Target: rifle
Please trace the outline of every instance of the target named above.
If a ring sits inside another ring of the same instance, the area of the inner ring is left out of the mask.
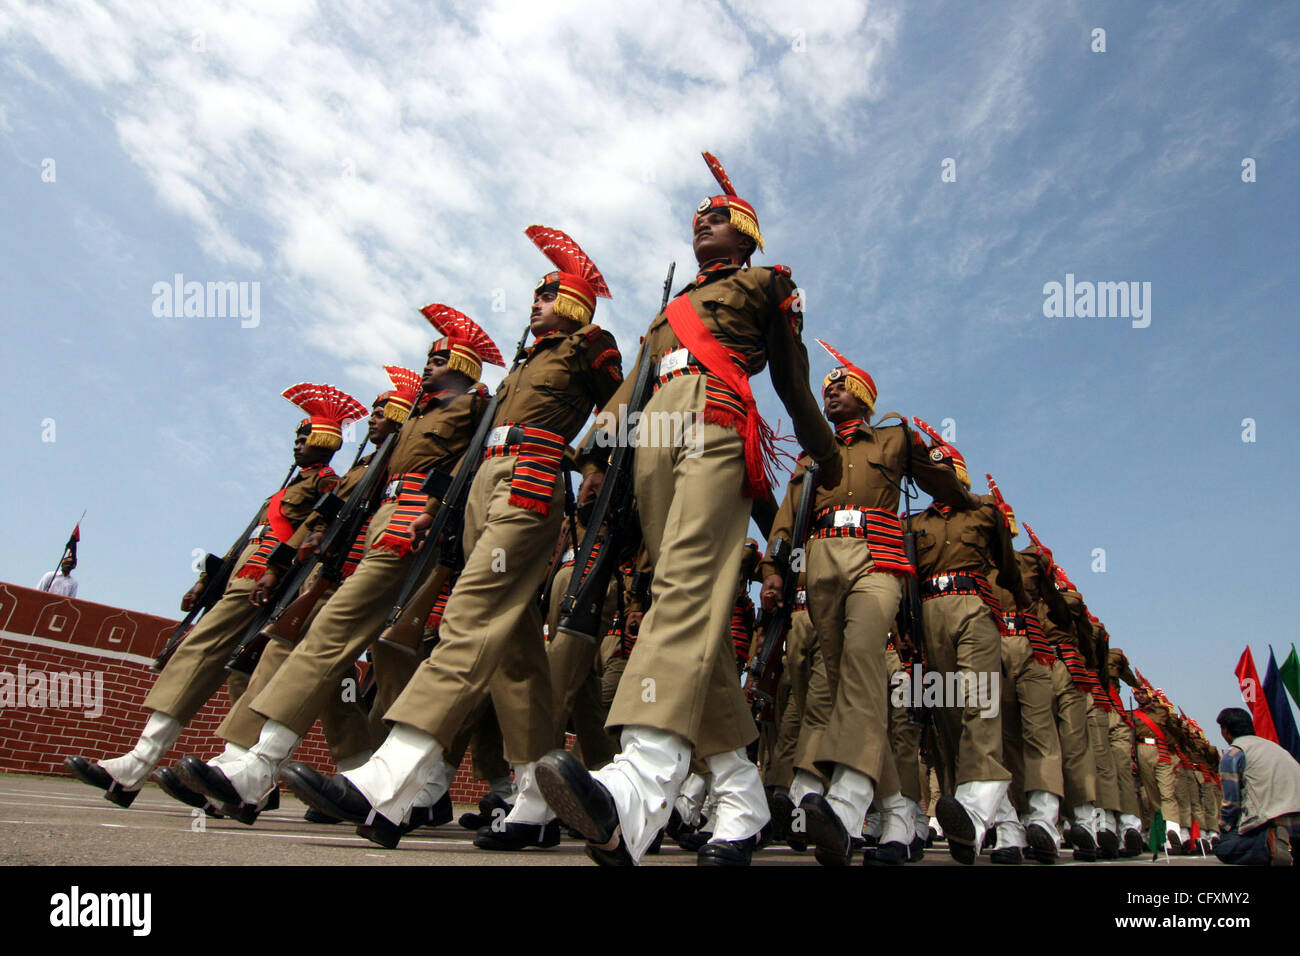
[[[575,555],[577,551],[576,530],[576,501],[566,466],[561,475],[564,485],[566,518],[563,531],[554,548],[548,566],[547,573],[537,596],[538,605],[541,617],[544,621],[548,619],[552,587],[560,570],[565,550],[572,549]]]
[[[345,503],[334,492],[326,492],[312,508],[330,522],[317,553],[307,561],[300,563],[278,583],[271,604],[249,625],[227,664],[227,669],[251,676],[269,640],[274,638],[293,646],[299,639],[302,626],[324,594],[341,580],[343,568],[352,545],[372,511],[376,493],[387,473],[388,460],[396,443],[397,434],[387,436],[370,461],[365,472]],[[300,594],[303,584],[318,566],[320,571],[307,589]]]
[[[464,455],[453,476],[441,471],[431,471],[421,489],[426,495],[439,498],[440,504],[423,546],[416,554],[398,597],[385,621],[385,626],[378,639],[382,643],[419,658],[425,622],[445,583],[462,563],[461,540],[464,513],[472,483],[482,462],[484,449],[500,401],[502,388],[509,375],[526,357],[525,344],[531,328],[527,326],[517,345],[512,366],[494,393],[477,426]],[[438,563],[431,576],[429,571],[436,555]]]
[[[253,532],[261,523],[262,511],[260,506],[244,531],[228,551],[224,559],[208,552],[204,559],[204,572],[207,576],[207,581],[197,600],[176,627],[155,660],[152,668],[160,673],[174,654],[195,621],[221,599],[235,564]]]
[[[557,633],[567,633],[597,644],[600,640],[599,627],[611,577],[627,544],[628,535],[636,533],[632,473],[635,449],[631,441],[618,444],[610,456],[605,478],[593,507],[580,548],[575,555],[574,571],[561,605]],[[624,417],[640,413],[649,398],[653,362],[649,349],[643,348],[637,367],[632,391]],[[660,312],[665,310],[669,300],[676,262],[670,264],[664,284]],[[601,432],[593,431],[591,438],[581,451],[587,455]]]
[[[777,649],[784,647],[798,584],[798,572],[791,567],[795,546],[780,537],[772,544],[770,558],[784,579],[778,610],[770,614],[764,611],[761,622],[755,622],[763,630],[763,642],[759,653],[751,657],[741,677],[741,686],[750,701],[756,722],[772,722],[775,718],[775,699],[781,671],[781,659]],[[814,462],[805,472],[792,528],[792,540],[805,553],[817,477],[818,466]]]

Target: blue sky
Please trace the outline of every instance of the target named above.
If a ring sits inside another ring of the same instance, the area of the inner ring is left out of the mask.
[[[1300,9],[1293,4],[943,3],[653,4],[306,4],[83,4],[7,4],[0,15],[0,166],[4,344],[0,375],[8,417],[0,578],[31,586],[50,565],[83,507],[82,597],[168,615],[191,580],[192,549],[222,550],[286,471],[296,411],[277,395],[294,381],[331,381],[368,401],[383,384],[382,363],[418,365],[430,334],[414,309],[441,300],[474,315],[506,350],[522,330],[532,286],[547,265],[521,232],[534,221],[568,230],[593,257],[615,291],[598,313],[631,356],[670,258],[689,273],[689,214],[714,187],[698,151],[713,150],[759,212],[769,252],[757,262],[787,264],[806,291],[808,338],[825,337],[876,377],[880,409],[951,421],[980,491],[986,470],[1049,545],[1132,660],[1204,725],[1236,699],[1231,668],[1248,641],[1262,670],[1270,641],[1281,651],[1296,637],[1287,574],[1300,528],[1291,491],[1296,466],[1297,130],[1300,125]],[[1150,327],[1121,318],[1046,318],[1044,284],[1080,280],[1151,283]],[[154,316],[152,288],[179,273],[191,281],[259,282],[260,319]],[[768,418],[785,417],[764,375],[756,389]],[[1105,548],[1106,572],[1091,572],[1094,548]],[[832,366],[816,349],[814,376]],[[1249,156],[1257,181],[1241,180]]]

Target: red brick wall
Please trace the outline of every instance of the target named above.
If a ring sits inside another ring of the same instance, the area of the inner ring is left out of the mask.
[[[148,714],[140,707],[156,675],[150,664],[175,627],[176,621],[64,597],[0,582],[0,673],[16,684],[21,673],[102,673],[102,714],[92,719],[84,706],[6,706],[9,702],[0,699],[0,770],[64,775],[63,758],[77,754],[96,759],[118,755],[132,749]],[[213,735],[230,704],[224,688],[194,717],[164,762],[170,763],[190,753],[206,760],[220,752],[224,743]],[[295,757],[327,773],[335,770],[318,723],[304,740]],[[474,803],[486,790],[486,784],[472,780],[468,753],[451,787],[452,800],[459,804]]]

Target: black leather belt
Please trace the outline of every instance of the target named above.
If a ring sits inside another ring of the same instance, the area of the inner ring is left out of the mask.
[[[921,581],[921,594],[923,599],[956,592],[979,594],[981,582],[979,577],[969,574],[956,573],[933,576]]]

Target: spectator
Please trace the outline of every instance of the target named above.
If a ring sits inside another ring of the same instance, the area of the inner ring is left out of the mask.
[[[65,556],[62,561],[58,572],[51,571],[44,574],[38,585],[39,590],[71,597],[76,597],[78,586],[77,581],[71,577],[71,570],[76,567],[76,559],[70,556]]]
[[[1220,763],[1223,797],[1221,816],[1221,838],[1213,852],[1224,863],[1247,865],[1294,865],[1293,848],[1295,839],[1300,835],[1300,764],[1278,744],[1255,736],[1251,715],[1242,708],[1227,708],[1218,715],[1217,722],[1229,747]]]

